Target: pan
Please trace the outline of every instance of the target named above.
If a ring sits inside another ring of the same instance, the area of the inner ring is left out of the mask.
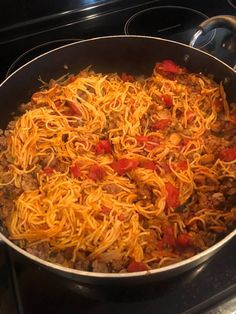
[[[45,81],[62,76],[68,72],[76,73],[92,64],[95,71],[106,73],[113,72],[127,72],[136,75],[150,75],[154,64],[159,60],[170,59],[192,72],[211,74],[217,82],[223,82],[229,103],[236,101],[236,74],[233,69],[216,58],[204,52],[184,44],[159,38],[140,36],[118,35],[85,40],[60,47],[43,54],[24,65],[8,77],[0,86],[0,103],[1,109],[0,128],[4,129],[12,118],[12,112],[16,112],[17,105],[26,102],[34,92],[38,90],[41,84],[38,79],[40,75]],[[236,230],[232,230],[229,234],[208,249],[192,257],[172,265],[153,270],[130,273],[100,273],[77,270],[68,268],[45,261],[25,251],[8,239],[1,227],[0,239],[16,252],[58,274],[74,281],[85,284],[114,285],[125,285],[153,282],[175,276],[196,266],[210,258],[236,235]],[[200,35],[218,26],[224,26],[236,32],[236,17],[228,16],[219,16],[210,19],[201,24],[191,43],[193,46]]]

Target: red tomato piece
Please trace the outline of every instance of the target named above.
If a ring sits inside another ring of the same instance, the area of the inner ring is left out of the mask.
[[[94,164],[96,165],[92,165],[89,170],[88,177],[93,180],[96,181],[102,181],[105,175],[104,169],[98,165]]]
[[[182,145],[184,146],[189,145],[187,144],[191,141],[189,139],[185,138],[183,138],[181,142]]]
[[[158,240],[157,243],[157,247],[158,251],[162,251],[164,249],[165,245],[163,241],[163,238],[162,240]]]
[[[165,130],[169,125],[170,127],[171,121],[170,119],[160,119],[159,121],[155,122],[152,126],[153,129],[158,130]]]
[[[81,112],[78,106],[75,102],[71,101],[68,101],[67,99],[66,103],[75,115],[77,115],[81,116]]]
[[[134,159],[130,159],[124,158],[113,162],[111,165],[111,166],[115,172],[116,172],[120,175],[122,175],[128,172],[137,168],[139,164],[139,161]]]
[[[162,62],[157,64],[156,67],[157,72],[159,70],[160,72],[160,70],[165,72],[179,74],[183,72],[183,69],[171,60],[163,60]]]
[[[95,147],[95,151],[97,155],[102,154],[112,153],[111,152],[111,145],[109,141],[107,140],[102,140],[98,142]]]
[[[57,100],[55,101],[54,102],[55,106],[58,108],[62,105],[62,101],[61,100]]]
[[[43,169],[44,173],[48,176],[52,174],[54,170],[52,169],[54,168],[52,168],[48,166],[49,167],[46,167]]]
[[[152,161],[150,160],[146,160],[141,163],[141,167],[146,169],[155,170],[156,168],[156,164]]]
[[[166,106],[167,107],[169,108],[173,106],[173,101],[171,96],[167,94],[163,94],[165,95],[162,95],[162,99]]]
[[[176,165],[177,168],[183,171],[188,169],[188,164],[186,160],[181,160],[183,161],[179,161]]]
[[[125,216],[124,213],[120,212],[122,213],[119,213],[118,217],[117,215],[118,220],[123,221],[125,220]]]
[[[127,268],[127,271],[130,272],[135,272],[144,271],[148,269],[147,265],[146,264],[141,262],[137,262],[134,260],[130,262]]]
[[[137,135],[136,138],[137,141],[141,143],[144,143],[148,141],[149,139],[149,137],[147,136],[141,135]]]
[[[100,211],[102,214],[109,215],[111,211],[111,208],[105,207],[107,206],[102,206]]]
[[[166,184],[165,182],[166,192],[167,190],[167,195],[166,202],[168,207],[170,207],[174,208],[178,207],[180,203],[179,200],[179,189],[177,188],[169,182],[167,182]]]
[[[182,247],[185,248],[191,245],[191,238],[189,234],[185,233],[182,233],[178,235],[177,240],[177,244]]]
[[[164,170],[166,174],[167,173],[171,173],[172,171],[169,165],[170,164],[164,163],[162,163],[161,166]]]
[[[121,79],[125,82],[134,82],[134,77],[133,76],[128,74],[124,72],[121,74]]]
[[[232,161],[236,159],[236,147],[234,148],[225,148],[221,150],[219,154],[219,158],[224,161],[228,162]]]
[[[195,115],[193,111],[189,110],[188,110],[186,114],[187,122],[189,123],[193,122]]]
[[[68,83],[71,83],[75,81],[77,77],[75,75],[71,75],[68,80]]]
[[[71,174],[76,178],[80,177],[81,173],[80,168],[78,164],[75,164],[71,166],[70,169]]]
[[[163,236],[162,241],[166,244],[171,246],[175,246],[176,245],[176,241],[173,230],[170,226],[166,226],[164,227],[163,228]]]

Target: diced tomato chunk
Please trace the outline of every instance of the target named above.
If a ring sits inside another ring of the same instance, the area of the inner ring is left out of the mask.
[[[71,75],[68,80],[68,83],[70,83],[74,82],[77,78],[75,75]]]
[[[148,135],[148,140],[145,144],[145,148],[148,150],[152,150],[156,148],[158,145],[159,147],[160,142],[160,138],[154,135],[150,135],[149,137]]]
[[[155,122],[152,126],[153,129],[158,130],[165,130],[169,125],[170,127],[171,121],[170,119],[160,119],[159,121]]]
[[[175,246],[176,245],[176,241],[172,227],[168,226],[164,226],[166,227],[163,227],[163,237],[162,239],[163,243],[167,244],[171,246]]]
[[[110,214],[111,210],[111,208],[109,208],[103,205],[101,208],[100,212],[103,214],[108,215]]]
[[[177,244],[182,247],[185,248],[191,245],[191,238],[189,234],[185,233],[182,233],[178,235],[177,240]]]
[[[169,164],[163,162],[161,165],[162,168],[164,169],[165,173],[171,173],[172,171],[169,165]]]
[[[193,111],[189,110],[186,112],[186,118],[188,123],[189,123],[193,122],[195,115],[195,113]]]
[[[79,165],[77,163],[75,164],[70,167],[70,171],[72,175],[76,178],[80,177],[81,175],[81,173]]]
[[[52,174],[54,170],[52,169],[54,168],[52,168],[48,166],[49,167],[46,167],[43,169],[44,173],[48,176]]]
[[[88,177],[93,180],[96,181],[102,181],[104,179],[105,173],[104,169],[100,166],[95,164],[96,165],[92,165],[89,170]]]
[[[236,159],[236,147],[234,148],[225,148],[221,150],[219,154],[219,158],[223,161],[229,162],[232,161]]]
[[[115,172],[116,172],[120,175],[122,175],[128,172],[137,168],[139,164],[139,161],[134,159],[130,159],[124,158],[113,162],[111,165],[111,166]]]
[[[183,69],[171,60],[164,60],[160,63],[157,63],[155,68],[157,71],[161,71],[160,70],[165,72],[179,74],[183,72]]]
[[[55,106],[58,108],[62,105],[62,101],[61,100],[57,100],[55,101],[54,102]]]
[[[171,96],[167,94],[163,94],[165,95],[162,95],[162,99],[166,106],[167,107],[169,108],[173,106],[173,100]]]
[[[156,168],[156,164],[152,161],[150,160],[146,160],[141,163],[141,167],[146,169],[155,170]]]
[[[121,79],[125,82],[134,82],[134,77],[133,76],[128,74],[124,72],[121,74]]]
[[[180,205],[179,198],[179,189],[177,188],[169,182],[167,182],[166,184],[165,182],[166,192],[167,190],[167,195],[166,202],[168,207],[176,208],[177,207]]]
[[[119,213],[117,217],[119,219],[117,220],[124,221],[125,220],[125,216],[123,212],[122,212],[120,213]]]
[[[182,160],[180,161],[176,164],[176,168],[178,168],[178,169],[183,171],[188,169],[188,164],[186,160]]]
[[[189,139],[185,138],[183,138],[180,144],[182,145],[180,146],[187,146],[190,141]]]
[[[95,147],[95,151],[97,155],[102,154],[112,153],[111,152],[111,145],[109,141],[107,140],[102,140],[98,142]]]
[[[137,141],[141,143],[144,143],[148,141],[149,139],[149,137],[147,136],[141,135],[137,135],[136,138]]]
[[[141,262],[137,262],[133,260],[133,261],[130,262],[127,268],[127,271],[130,272],[135,272],[144,271],[148,269],[148,268],[146,264]]]
[[[67,100],[66,103],[74,114],[81,116],[81,112],[78,106],[75,102]]]

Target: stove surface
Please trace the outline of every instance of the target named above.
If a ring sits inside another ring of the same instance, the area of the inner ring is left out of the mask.
[[[159,37],[167,38],[188,43],[198,24],[207,17],[223,14],[230,14],[234,15],[236,11],[233,0],[223,0],[215,5],[215,1],[211,0],[200,1],[176,0],[154,0],[150,1],[132,0],[127,1],[121,0],[79,1],[76,6],[76,1],[53,1],[49,8],[46,5],[46,0],[39,5],[24,0],[22,5],[19,9],[14,11],[14,21],[10,26],[8,18],[1,20],[0,35],[0,80],[4,79],[10,66],[14,63],[11,70],[14,70],[37,55],[35,46],[45,45],[45,50],[39,49],[38,55],[47,50],[47,42],[53,41],[73,39],[84,39],[108,35],[113,35],[129,33],[153,35]],[[232,38],[232,34],[228,30],[222,29],[216,29],[216,31],[208,34],[202,38],[200,38],[199,47],[211,53],[232,66],[236,64],[235,55],[235,51],[231,52],[229,48],[224,43]],[[152,12],[154,17],[146,20],[140,12]],[[7,16],[10,7],[9,5],[5,10]],[[11,0],[16,8],[17,0]],[[34,50],[33,54],[27,53],[27,50]],[[18,65],[14,62],[18,58]],[[137,19],[131,19],[136,15]],[[155,19],[158,23],[155,27]],[[48,51],[52,47],[48,45]],[[159,7],[159,10],[152,8]],[[128,32],[127,24],[130,28]]]
[[[148,285],[116,287],[108,287],[96,286],[83,285],[67,280],[32,262],[8,249],[3,244],[0,250],[0,314],[47,314],[56,313],[60,314],[91,313],[105,314],[132,313],[182,313],[186,314],[199,313],[232,313],[236,302],[236,252],[235,248],[236,240],[235,238],[214,256],[206,262],[196,268],[174,278]],[[223,312],[216,312],[219,308]]]
[[[157,313],[232,313],[236,306],[236,239],[234,239],[219,252],[207,262],[192,270],[178,277],[147,286],[125,287],[121,289],[83,286],[73,282],[68,281],[29,261],[8,249],[4,244],[0,245],[0,310],[1,314],[86,313]],[[208,16],[227,14],[236,15],[236,4],[234,0],[221,0],[216,3],[212,0],[166,0],[144,1],[138,0],[88,1],[51,1],[49,6],[48,1],[37,2],[10,0],[6,8],[2,3],[6,18],[2,18],[0,24],[0,80],[26,62],[46,51],[69,42],[76,40],[102,36],[130,33],[152,35],[187,42],[194,31],[198,23]],[[228,30],[218,29],[201,40],[200,47],[216,56],[232,66],[236,63],[235,52],[226,49],[228,41],[232,39],[232,35]],[[154,20],[143,18],[140,12],[159,11],[165,14],[165,18],[158,20],[158,12],[155,12]],[[15,9],[13,15],[8,14],[9,9],[13,5]],[[188,18],[183,19],[184,14],[190,14]],[[135,21],[134,16],[141,19]],[[158,24],[154,23],[157,18]]]

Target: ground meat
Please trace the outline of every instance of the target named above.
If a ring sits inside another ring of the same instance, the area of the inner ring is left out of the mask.
[[[207,135],[206,135],[204,139],[206,149],[208,153],[212,153],[217,154],[221,149],[229,146],[229,142],[223,138],[218,137],[211,134]]]
[[[227,197],[227,209],[229,210],[234,207],[236,206],[236,194],[232,195],[231,195]]]
[[[107,273],[110,272],[108,265],[104,262],[96,260],[93,262],[92,263],[92,271],[95,272]]]
[[[7,144],[7,140],[5,136],[1,135],[3,136],[0,136],[0,150],[1,150],[5,149]]]
[[[215,133],[215,135],[219,137],[219,136],[222,137],[227,140],[231,141],[231,145],[232,144],[232,140],[235,138],[236,134],[236,129],[235,124],[228,121],[222,120],[224,121],[217,121],[211,126],[211,130]]]
[[[205,192],[211,192],[218,191],[219,187],[219,183],[218,181],[213,179],[213,178],[208,177],[202,174],[198,174],[194,175],[194,181],[196,185],[198,190],[204,193]]]
[[[77,95],[81,98],[86,101],[88,100],[88,96],[86,92],[79,90],[77,91]]]
[[[37,244],[33,246],[29,247],[26,247],[26,251],[42,259],[48,260],[49,258],[50,247],[48,243],[46,242],[42,242],[44,243]]]
[[[222,210],[225,206],[225,198],[223,194],[224,193],[218,192],[216,194],[215,192],[212,196],[212,203],[215,208],[220,208],[218,209],[222,208]]]
[[[156,250],[158,241],[158,239],[156,231],[151,229],[149,235],[147,236],[147,240],[148,246],[147,244],[146,251],[144,252],[148,253],[152,253],[151,252]]]
[[[68,165],[67,165],[64,163],[60,162],[56,162],[55,165],[51,166],[51,163],[50,166],[51,167],[57,171],[63,173],[67,171]]]
[[[73,121],[71,121],[69,122],[70,126],[76,128],[80,126],[83,126],[84,123],[82,119],[80,118],[77,119]]]
[[[198,201],[200,208],[212,208],[213,204],[212,203],[211,194],[209,193],[198,193],[197,196]]]
[[[153,191],[152,187],[147,185],[143,185],[138,188],[138,199],[150,201],[153,203],[154,203],[156,198],[153,192]]]
[[[79,270],[83,270],[88,271],[90,270],[90,262],[87,260],[81,260],[77,261],[74,265],[74,268]]]
[[[230,177],[225,177],[221,179],[220,190],[221,191],[226,195],[230,195],[234,194],[234,192],[236,188],[236,180],[234,178]]]
[[[25,191],[30,191],[34,190],[38,188],[38,182],[36,178],[35,178],[33,173],[28,173],[30,174],[24,174],[22,175],[21,188]]]
[[[143,129],[145,129],[147,127],[148,119],[146,115],[144,116],[140,119],[140,123]]]
[[[110,267],[112,270],[112,272],[119,272],[124,271],[125,267],[126,268],[128,261],[128,259],[124,259],[126,260],[115,260],[111,261],[110,266],[112,267]]]
[[[0,207],[0,215],[2,219],[4,219],[8,217],[10,212],[14,210],[15,206],[13,201],[20,195],[21,192],[22,191],[14,186],[10,185],[9,186],[5,186],[0,192],[0,200],[1,198]]]
[[[53,254],[53,257],[51,253],[50,260],[51,261],[55,263],[63,265],[65,261],[65,255],[64,257],[63,253],[59,252],[57,252]]]
[[[27,102],[29,103],[24,104],[26,103],[21,104],[18,109],[19,111],[23,113],[27,111],[28,110],[32,109],[32,105],[31,102]]]
[[[101,188],[108,193],[112,194],[116,194],[121,192],[122,190],[122,188],[117,185],[113,183],[105,185]]]

